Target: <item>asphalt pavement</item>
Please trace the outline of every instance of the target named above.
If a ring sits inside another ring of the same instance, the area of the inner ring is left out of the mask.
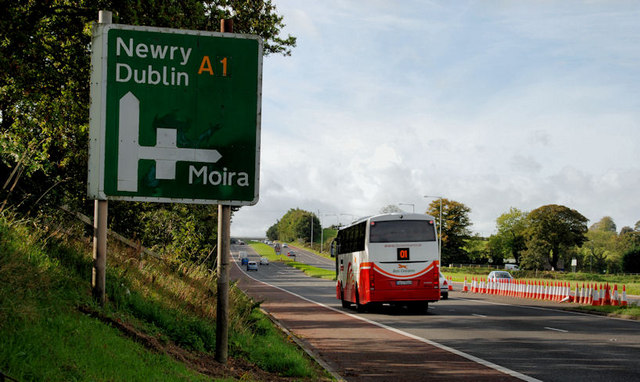
[[[464,293],[454,291],[450,293],[450,299],[431,304],[427,313],[418,315],[383,307],[375,311],[357,314],[353,310],[343,309],[335,296],[335,282],[306,277],[299,271],[277,263],[271,268],[261,267],[258,272],[252,272],[251,276],[300,298],[308,305],[311,301],[337,314],[370,323],[388,331],[459,356],[483,366],[525,380],[564,381],[598,381],[603,380],[640,381],[640,371],[637,366],[640,355],[640,322],[562,311],[562,304],[542,301]],[[365,344],[362,339],[353,343],[357,348]],[[455,379],[463,378],[468,370],[455,375]],[[395,368],[382,379],[400,371]],[[391,358],[389,362],[394,365],[401,360]],[[314,322],[313,327],[322,328],[322,323]]]

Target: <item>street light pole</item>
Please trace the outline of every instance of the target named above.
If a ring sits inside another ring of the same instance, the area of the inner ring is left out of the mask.
[[[323,216],[336,216],[337,220],[338,219],[338,215],[333,213],[329,213],[321,214],[319,210],[318,212],[319,220]],[[322,228],[322,224],[321,220],[320,220],[321,230],[321,254],[323,251],[323,244],[324,240],[323,237],[323,233],[324,229]]]
[[[398,205],[403,205],[412,206],[412,212],[415,213],[415,204],[409,203],[398,203]]]
[[[439,230],[438,250],[439,254],[439,261],[441,262],[442,235],[441,237],[442,230],[442,196],[434,196],[426,195],[423,197],[428,198],[437,198],[440,200],[439,217],[439,222],[438,226]]]
[[[341,213],[338,215],[343,216],[350,216],[351,218],[352,223],[355,219],[355,215],[346,213]]]

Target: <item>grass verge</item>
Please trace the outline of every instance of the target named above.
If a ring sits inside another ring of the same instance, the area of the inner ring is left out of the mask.
[[[259,256],[268,258],[270,262],[276,261],[285,263],[287,265],[301,270],[306,274],[312,277],[320,278],[330,280],[335,280],[335,271],[315,267],[295,261],[284,255],[276,255],[274,249],[269,245],[262,243],[253,241],[248,244],[257,252]]]
[[[230,360],[227,366],[216,363],[212,353],[215,347],[215,309],[216,281],[205,267],[152,259],[142,259],[135,252],[110,242],[108,252],[107,293],[108,303],[103,307],[95,305],[90,292],[91,264],[90,238],[83,237],[84,228],[58,218],[47,220],[21,220],[15,217],[0,216],[0,371],[12,378],[23,381],[36,380],[116,381],[183,380],[325,380],[327,374],[260,312],[257,304],[236,288],[232,288],[230,295]]]

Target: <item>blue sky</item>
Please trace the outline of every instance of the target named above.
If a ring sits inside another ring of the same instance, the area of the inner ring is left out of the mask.
[[[640,2],[636,1],[352,1],[273,0],[280,14],[284,16],[285,32],[299,38],[291,57],[270,55],[264,59],[263,84],[260,201],[256,206],[244,207],[234,215],[231,231],[233,236],[264,236],[266,230],[293,207],[319,213],[324,226],[348,222],[350,218],[378,213],[385,205],[402,203],[414,204],[416,212],[424,212],[431,200],[423,195],[436,195],[459,201],[471,208],[472,231],[485,236],[495,233],[495,219],[513,207],[526,211],[548,204],[561,204],[579,211],[593,223],[610,215],[620,229],[640,221]],[[411,212],[412,206],[399,206]]]

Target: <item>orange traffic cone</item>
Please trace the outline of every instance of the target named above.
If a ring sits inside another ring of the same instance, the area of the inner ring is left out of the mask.
[[[612,302],[611,300],[613,306],[618,306],[619,304],[619,300],[618,289],[617,284],[614,284],[614,289],[612,298]]]
[[[580,303],[582,297],[582,293],[581,291],[578,283],[576,283],[576,287],[575,298],[574,302],[576,303]]]
[[[467,276],[465,276],[463,286],[463,290],[461,291],[465,292],[469,292],[469,289],[467,283]]]
[[[611,301],[610,288],[609,284],[607,283],[605,288],[604,301],[602,301],[602,305],[611,305]]]
[[[626,288],[626,285],[623,284],[623,289],[622,293],[621,306],[627,306]]]
[[[538,281],[537,284],[536,291],[537,289],[536,295],[536,299],[542,299],[543,297],[543,285],[542,281]]]
[[[600,305],[600,299],[598,285],[596,284],[594,289],[593,294],[592,306],[596,306]]]
[[[448,289],[449,291],[453,291],[453,281],[451,275],[449,278],[449,282]]]

